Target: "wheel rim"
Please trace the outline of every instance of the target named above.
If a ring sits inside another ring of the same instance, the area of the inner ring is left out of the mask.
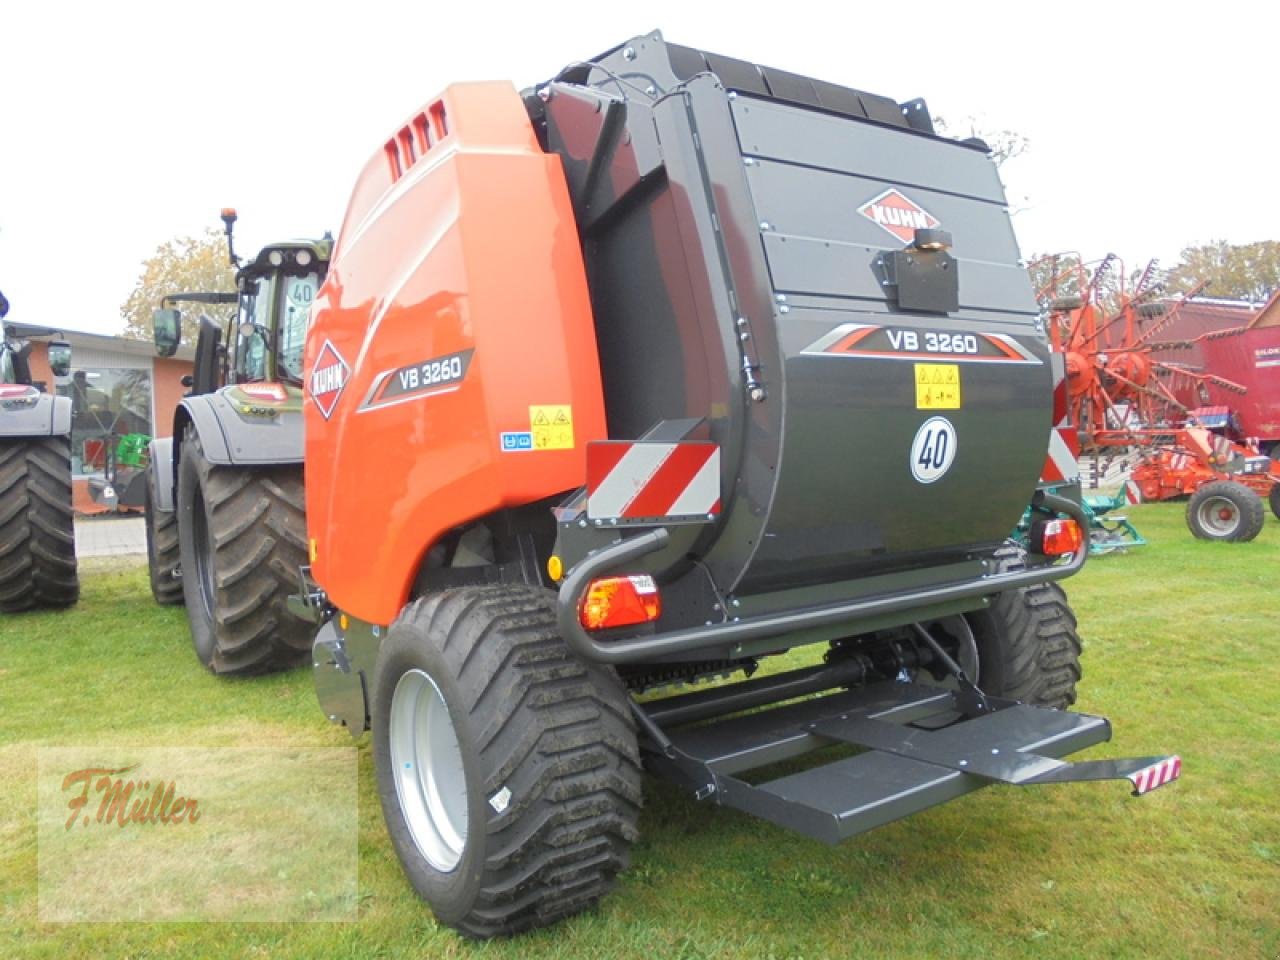
[[[1240,510],[1230,499],[1220,496],[1210,496],[1201,503],[1197,512],[1199,522],[1203,528],[1218,536],[1226,536],[1234,533],[1240,523]]]
[[[421,855],[439,872],[450,873],[460,861],[466,840],[469,820],[465,776],[459,739],[445,700],[433,679],[422,670],[410,670],[400,677],[393,693],[390,712],[389,747],[398,801],[411,836]]]
[[[203,611],[208,621],[212,622],[214,617],[213,609],[215,592],[214,573],[211,556],[212,552],[204,502],[198,490],[194,494],[192,509],[192,528],[197,590],[200,595]]]

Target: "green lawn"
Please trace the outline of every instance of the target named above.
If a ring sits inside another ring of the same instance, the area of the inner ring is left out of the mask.
[[[9,957],[541,957],[822,958],[867,957],[1280,957],[1280,522],[1271,516],[1257,542],[1240,545],[1208,544],[1190,538],[1179,505],[1152,505],[1129,512],[1151,545],[1126,555],[1096,558],[1069,587],[1086,642],[1079,708],[1111,718],[1116,739],[1084,756],[1180,752],[1185,764],[1182,782],[1137,800],[1118,782],[1033,788],[991,788],[830,849],[744,816],[697,803],[651,781],[631,872],[597,912],[514,941],[475,946],[436,926],[403,879],[382,826],[367,744],[360,746],[360,920],[342,924],[42,924],[37,920],[35,813],[36,747],[100,741],[134,745],[326,745],[350,742],[346,734],[329,726],[315,706],[309,672],[231,683],[207,676],[192,657],[182,610],[152,605],[143,569],[85,565],[83,601],[71,612],[0,619],[0,956]]]

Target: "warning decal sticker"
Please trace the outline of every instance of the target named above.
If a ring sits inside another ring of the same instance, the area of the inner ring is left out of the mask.
[[[960,409],[962,404],[959,368],[956,364],[915,363],[914,368],[916,403],[917,409]]]
[[[533,450],[573,449],[574,445],[572,410],[571,405],[530,405],[529,410]]]

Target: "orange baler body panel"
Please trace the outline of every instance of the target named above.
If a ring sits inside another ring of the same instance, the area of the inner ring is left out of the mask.
[[[402,128],[366,166],[355,188],[327,278],[314,306],[307,342],[306,503],[313,576],[337,607],[365,621],[386,625],[399,613],[426,552],[443,534],[476,518],[580,487],[585,481],[585,444],[606,436],[598,357],[579,238],[559,158],[539,149],[520,97],[508,83],[454,85]]]

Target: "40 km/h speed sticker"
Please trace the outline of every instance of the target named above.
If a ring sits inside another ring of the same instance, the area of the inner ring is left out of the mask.
[[[932,417],[924,422],[917,431],[910,453],[910,466],[913,477],[920,483],[927,484],[936,481],[946,473],[954,461],[957,448],[956,430],[950,421],[943,417]]]

